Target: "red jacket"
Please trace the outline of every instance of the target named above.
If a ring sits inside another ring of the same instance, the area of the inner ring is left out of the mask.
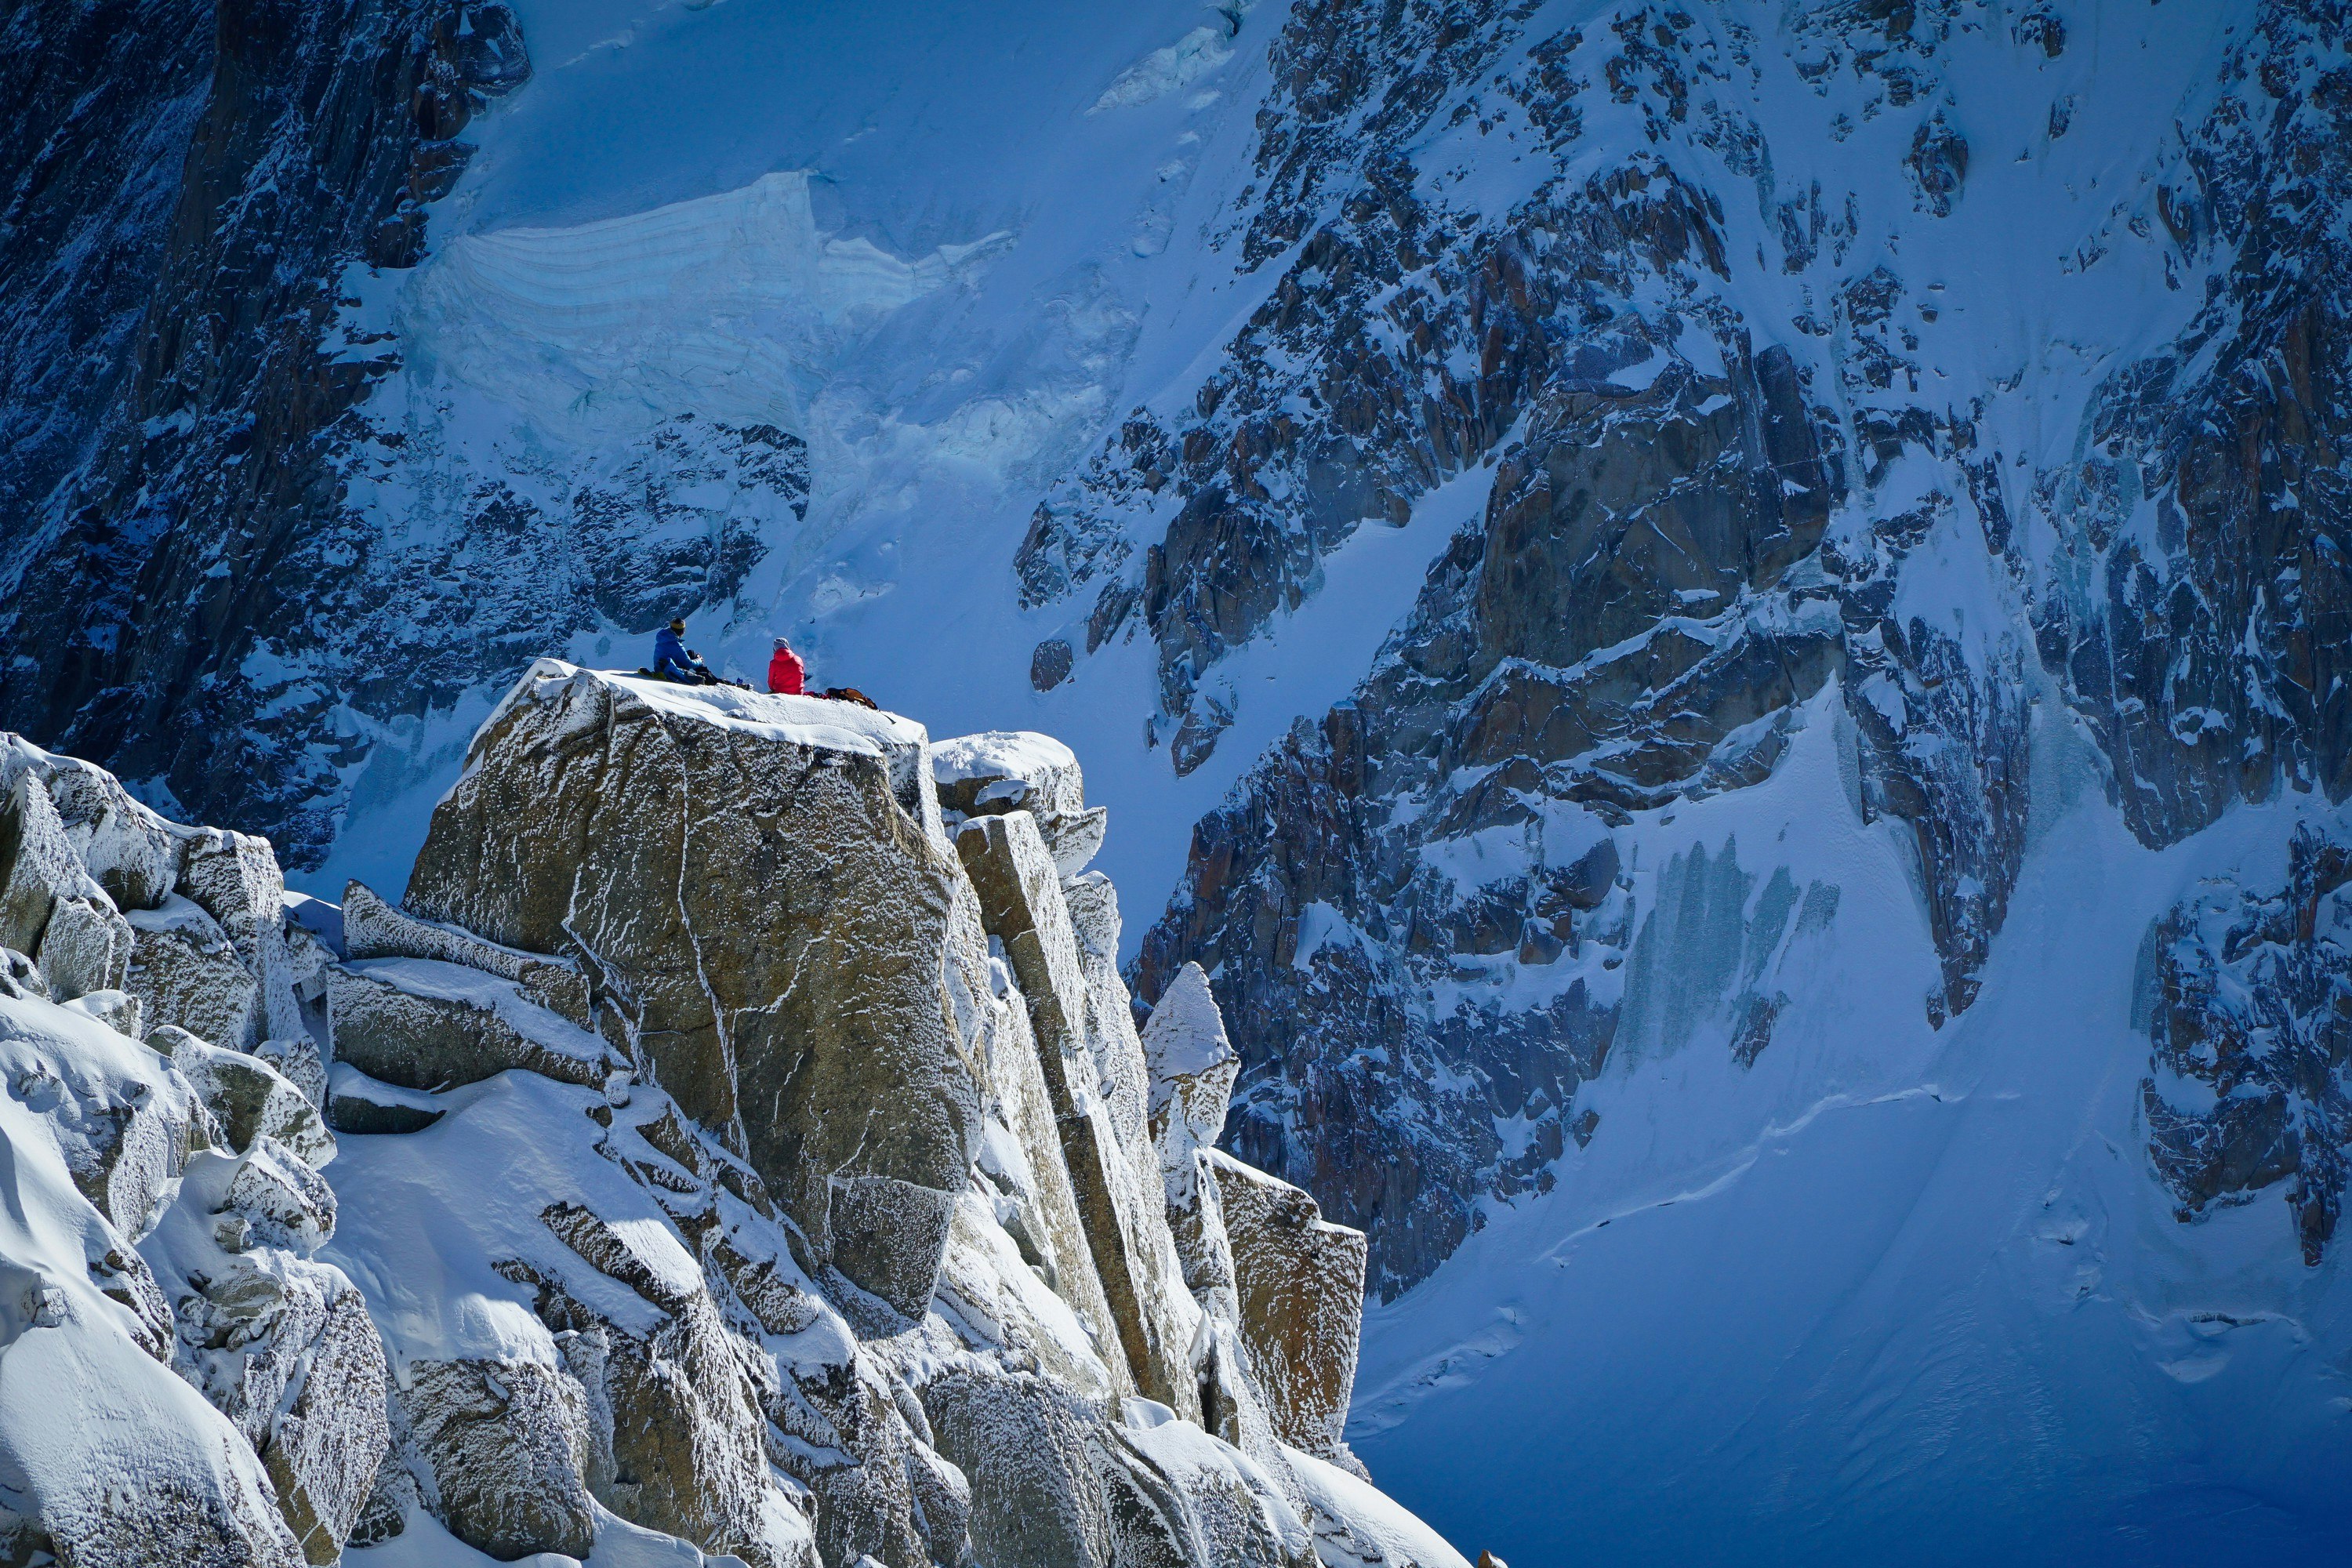
[[[803,660],[789,648],[780,647],[774,651],[768,671],[768,683],[771,692],[779,694],[799,695],[803,693],[805,670]]]

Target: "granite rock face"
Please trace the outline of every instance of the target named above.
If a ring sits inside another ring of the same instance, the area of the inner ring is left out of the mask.
[[[1087,1245],[1119,1331],[1127,1366],[1139,1393],[1194,1419],[1200,1409],[1188,1359],[1199,1312],[1183,1288],[1152,1164],[1139,1164],[1139,1140],[1121,1138],[1102,1092],[1097,1058],[1089,1046],[1089,1021],[1096,1010],[1080,967],[1077,942],[1050,857],[1031,816],[1020,812],[967,820],[957,837],[991,934],[1000,942],[1024,996]]]
[[[467,774],[438,808],[409,886],[406,907],[515,948],[572,959],[592,977],[600,1022],[698,1121],[714,1128],[761,1174],[822,1258],[903,1313],[919,1316],[933,1288],[954,1195],[962,1187],[979,1121],[980,1074],[963,1023],[985,981],[982,931],[940,826],[922,731],[907,722],[815,699],[678,696],[679,688],[593,676],[542,660],[477,739]]]
[[[1319,1458],[1355,1468],[1342,1436],[1355,1374],[1367,1248],[1363,1233],[1325,1222],[1311,1196],[1221,1152],[1211,1152],[1205,1162],[1217,1184],[1219,1205],[1231,1248],[1243,1341],[1270,1397],[1269,1413],[1280,1441]]]

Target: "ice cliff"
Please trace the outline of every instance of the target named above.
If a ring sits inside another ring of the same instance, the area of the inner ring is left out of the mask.
[[[1203,1072],[1200,1049],[1148,1057],[1116,965],[1118,895],[1087,863],[1106,827],[1068,752],[1043,736],[987,733],[936,748],[919,724],[842,702],[667,686],[541,660],[480,730],[398,904],[354,882],[340,906],[288,895],[268,841],[164,821],[99,770],[6,736],[0,838],[7,1226],[0,1237],[0,1562],[89,1565],[737,1561],[755,1568],[1110,1563],[1462,1568],[1436,1536],[1368,1486],[1341,1434],[1362,1302],[1363,1237],[1321,1221],[1307,1194],[1213,1150],[1232,1075]],[[1195,978],[1149,1032],[1222,1040],[1214,1003]]]

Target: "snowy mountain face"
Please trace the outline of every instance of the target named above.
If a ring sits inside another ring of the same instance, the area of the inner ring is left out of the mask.
[[[628,668],[674,612],[716,667],[753,677],[775,634],[894,709],[1064,737],[1116,817],[1103,862],[1150,909],[1118,954],[1145,1005],[1201,966],[1240,1062],[1223,1145],[1369,1236],[1370,1314],[1351,1436],[1379,1477],[1440,1525],[1517,1560],[1770,1558],[2073,1552],[2090,1561],[2312,1553],[2344,1540],[2344,1262],[2352,592],[2346,542],[2352,73],[2340,5],[2278,0],[1633,5],[1572,3],[954,7],[348,3],[56,5],[11,17],[0,331],[0,721],[111,765],[149,799],[271,835],[299,880],[400,882],[477,725],[537,656]]]
[[[985,732],[933,748],[919,724],[845,702],[635,680],[539,660],[480,730],[397,904],[354,880],[340,904],[288,895],[266,840],[161,819],[100,769],[0,734],[0,1557],[15,1568],[511,1563],[768,1568],[1155,1563],[1202,1568],[1467,1568],[1464,1558],[1370,1483],[1343,1437],[1364,1302],[1365,1237],[1323,1220],[1311,1196],[1208,1145],[1224,1118],[1235,1065],[1204,975],[1188,969],[1142,1038],[1117,969],[1118,893],[1088,863],[1106,828],[1069,752],[1042,734]]]

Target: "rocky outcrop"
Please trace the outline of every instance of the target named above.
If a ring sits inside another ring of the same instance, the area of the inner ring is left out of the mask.
[[[1078,877],[1101,845],[1107,827],[1108,809],[1085,805],[1082,774],[1074,753],[1057,741],[1034,733],[992,731],[943,742],[934,750],[933,765],[941,812],[950,832],[970,817],[1024,811],[1031,816],[1064,879]]]
[[[220,1140],[232,1153],[244,1153],[264,1137],[276,1142],[310,1168],[323,1168],[335,1155],[335,1142],[308,1094],[274,1066],[257,1056],[213,1045],[177,1026],[168,1025],[148,1031],[145,1044],[172,1061],[204,1103]]]
[[[341,956],[350,962],[381,958],[416,959],[457,965],[514,981],[531,1002],[584,1029],[595,1026],[587,980],[576,964],[491,943],[458,928],[417,918],[387,902],[360,881],[348,883],[341,908]]]
[[[2336,1234],[2352,1157],[2352,1114],[2343,1079],[2352,1058],[2352,853],[2338,828],[2305,823],[2292,840],[2285,884],[2274,890],[2217,884],[2183,901],[2152,926],[2144,945],[2136,1022],[2151,1035],[2153,1074],[2141,1087],[2150,1157],[2188,1223],[2218,1207],[2248,1204],[2282,1184],[2304,1261],[2316,1267]]]
[[[979,921],[942,835],[923,731],[904,721],[814,699],[686,696],[674,686],[599,677],[542,660],[477,738],[467,774],[438,808],[404,900],[409,910],[526,951],[574,959],[593,979],[600,1022],[697,1121],[714,1129],[762,1175],[822,1259],[903,1314],[919,1317],[934,1287],[949,1220],[978,1130],[981,1083],[962,1020],[986,981]]]
[[[1127,1364],[1140,1393],[1193,1418],[1200,1413],[1189,1363],[1197,1309],[1184,1292],[1152,1165],[1139,1168],[1136,1139],[1121,1140],[1101,1092],[1098,1063],[1089,1042],[1093,1001],[1080,969],[1077,942],[1051,858],[1032,818],[1025,812],[967,820],[956,837],[991,934],[1001,942],[1024,997],[1061,1143],[1092,1258],[1119,1331]]]
[[[0,1341],[0,1442],[28,1460],[10,1494],[15,1550],[28,1559],[163,1565],[190,1562],[286,1564],[338,1561],[385,1452],[385,1360],[365,1301],[343,1273],[312,1258],[335,1229],[335,1196],[317,1172],[336,1151],[308,1097],[271,1064],[163,1026],[144,1047],[133,1037],[140,1005],[91,1006],[105,992],[58,1004],[29,962],[0,989],[0,1055],[7,1058],[8,1209],[25,1222],[0,1263],[28,1305]],[[194,838],[118,795],[111,826],[93,814],[67,850],[91,887],[73,896],[112,913],[115,896],[166,900],[177,873],[175,858],[122,856],[117,833],[153,847]],[[8,736],[0,745],[20,765],[17,801],[47,799],[44,775],[92,784],[81,766],[33,752]],[[232,958],[248,997],[258,979]],[[75,1257],[55,1252],[56,1238],[69,1238]]]
[[[56,1190],[15,1193],[78,1215],[89,1262],[0,1347],[0,1441],[35,1418],[17,1394],[26,1339],[76,1322],[186,1396],[163,1445],[119,1446],[93,1427],[74,1471],[9,1493],[17,1542],[111,1561],[325,1562],[408,1532],[421,1515],[493,1556],[589,1555],[624,1526],[763,1568],[958,1568],[970,1562],[1308,1565],[1316,1540],[1357,1529],[1304,1482],[1280,1436],[1341,1450],[1286,1413],[1317,1409],[1328,1372],[1287,1347],[1255,1349],[1256,1274],[1179,1258],[1167,1152],[1181,1143],[1196,1212],[1221,1225],[1204,1161],[1234,1061],[1198,973],[1150,1028],[1156,1087],[1116,967],[1117,894],[1101,876],[1057,865],[1028,806],[966,815],[950,847],[920,728],[844,705],[672,689],[543,664],[478,736],[469,780],[446,802],[404,910],[355,885],[340,920],[316,906],[289,924],[266,843],[152,821],[173,848],[134,930],[197,932],[194,964],[151,988],[177,1016],[252,1021],[270,995],[324,994],[330,1063],[308,1039],[268,1038],[243,1051],[166,1022],[141,1044],[100,1022],[129,1016],[97,994],[60,1004],[34,960],[12,954],[5,992],[11,1116],[31,1116]],[[991,736],[984,750],[1054,756],[1066,771],[1036,802],[1098,844],[1106,814],[1086,806],[1075,762],[1040,736]],[[87,1498],[84,1470],[131,1496],[193,1486],[189,1509],[156,1511],[132,1545]],[[1246,1233],[1248,1267],[1297,1277],[1323,1254],[1276,1226]],[[47,881],[114,907],[73,842],[49,823]],[[1353,1319],[1313,1329],[1352,1357]],[[642,809],[658,777],[675,813]]]
[[[598,1088],[625,1063],[598,1037],[532,1003],[519,985],[463,965],[422,959],[376,959],[339,965],[330,974],[329,1010],[338,1061],[401,1089],[434,1090],[476,1082],[509,1068],[525,1068],[566,1081]]]
[[[1243,1342],[1270,1398],[1268,1410],[1277,1436],[1291,1447],[1355,1468],[1341,1435],[1354,1383],[1367,1251],[1363,1233],[1324,1222],[1313,1199],[1299,1190],[1216,1151],[1204,1157],[1217,1185],[1219,1205],[1231,1250]]]

